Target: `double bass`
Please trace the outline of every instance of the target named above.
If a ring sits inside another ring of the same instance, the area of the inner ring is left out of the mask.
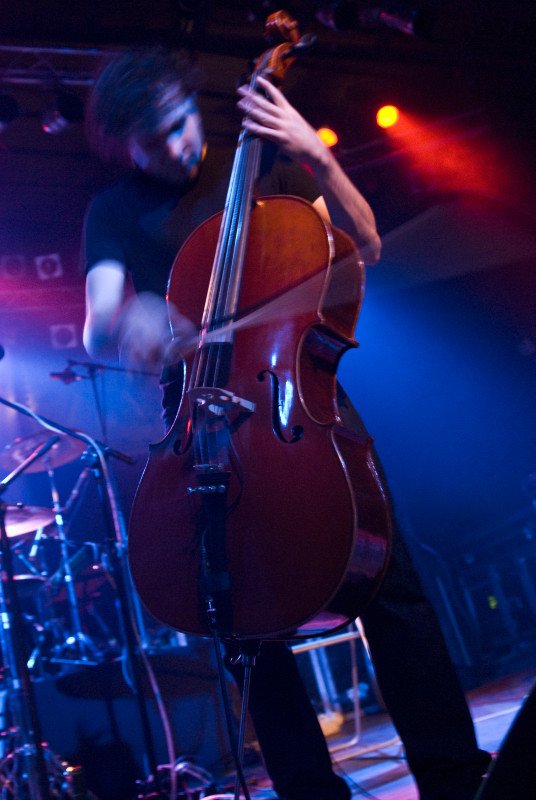
[[[201,334],[183,363],[184,388],[176,419],[164,439],[153,445],[132,506],[128,538],[129,564],[134,585],[148,611],[163,624],[189,634],[246,640],[287,639],[320,635],[344,626],[359,615],[381,581],[388,557],[390,530],[388,503],[371,455],[371,438],[346,429],[339,416],[336,397],[336,370],[343,353],[357,345],[354,334],[364,290],[364,265],[351,238],[323,220],[308,202],[292,196],[257,197],[254,193],[262,142],[241,128],[224,210],[199,226],[184,243],[172,265],[167,300],[194,324]],[[267,32],[283,31],[284,41],[268,50],[258,61],[250,82],[255,87],[258,73],[280,81],[301,43],[295,22],[283,11],[268,18]]]

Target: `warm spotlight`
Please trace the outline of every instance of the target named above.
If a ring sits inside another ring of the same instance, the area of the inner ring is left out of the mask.
[[[42,128],[44,132],[52,135],[56,135],[60,133],[70,126],[79,123],[83,120],[84,112],[82,100],[75,94],[64,92],[60,92],[56,96],[53,106],[47,110],[42,120]]]
[[[376,116],[376,121],[379,127],[388,128],[396,124],[399,118],[399,112],[396,106],[390,105],[385,105],[378,110]]]
[[[329,128],[323,127],[317,130],[317,134],[322,141],[327,147],[331,147],[335,146],[338,142],[338,137],[335,131]]]

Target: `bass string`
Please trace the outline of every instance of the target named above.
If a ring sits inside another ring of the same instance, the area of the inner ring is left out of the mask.
[[[239,290],[249,215],[260,157],[260,141],[242,129],[240,138],[223,219],[212,283],[212,295],[205,328],[207,332],[226,327],[234,318]],[[201,344],[196,365],[196,386],[210,386],[217,382],[222,365],[221,361],[223,353],[222,340],[211,340],[208,346]],[[223,338],[231,343],[232,336],[227,333]]]
[[[237,303],[245,245],[246,231],[256,181],[259,169],[261,146],[259,139],[250,133],[242,126],[239,137],[226,198],[222,224],[218,241],[203,319],[203,330],[208,333],[233,321]],[[216,381],[221,367],[222,349],[219,342],[211,340],[208,346],[203,343],[203,335],[201,335],[200,344],[196,353],[190,386],[211,386]],[[250,80],[250,87],[257,90],[257,76],[261,74],[270,57],[270,51],[262,57]]]

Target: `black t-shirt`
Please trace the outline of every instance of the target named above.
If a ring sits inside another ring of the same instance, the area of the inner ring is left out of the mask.
[[[228,153],[209,147],[198,179],[185,189],[157,180],[139,171],[129,173],[113,186],[98,194],[90,204],[85,223],[85,272],[104,258],[121,262],[131,274],[136,292],[150,291],[165,296],[170,271],[176,255],[187,237],[210,216],[223,210],[232,166]],[[259,196],[284,194],[298,196],[312,202],[320,195],[316,183],[312,177],[303,167],[276,153],[271,146],[264,146],[257,191]]]

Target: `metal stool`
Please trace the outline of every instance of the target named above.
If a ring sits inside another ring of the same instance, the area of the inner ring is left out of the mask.
[[[354,733],[350,740],[329,748],[332,753],[355,745],[359,740],[361,732],[356,640],[361,638],[370,668],[370,675],[374,673],[367,640],[359,617],[342,632],[331,636],[308,639],[291,647],[293,654],[308,652],[325,714],[328,718],[342,715],[341,705],[337,698],[337,693],[327,655],[326,648],[332,645],[348,641],[350,645],[352,687],[354,718]],[[377,695],[374,677],[373,679],[374,690]]]

